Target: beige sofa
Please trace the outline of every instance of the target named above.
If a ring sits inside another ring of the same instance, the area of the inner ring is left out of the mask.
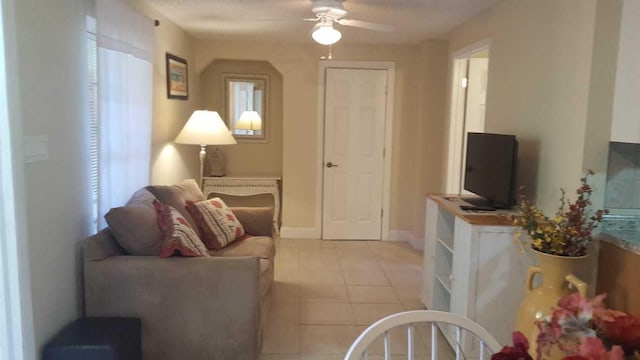
[[[209,252],[213,256],[196,258],[182,257],[161,258],[157,256],[129,256],[119,245],[112,231],[108,227],[87,239],[84,245],[84,287],[86,316],[128,316],[139,317],[142,322],[142,336],[143,358],[148,360],[177,359],[257,359],[260,353],[262,334],[267,315],[271,284],[273,280],[275,248],[272,236],[272,208],[231,208],[251,237],[237,241],[220,250]]]

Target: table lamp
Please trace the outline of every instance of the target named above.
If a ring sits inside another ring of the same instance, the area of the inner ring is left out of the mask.
[[[256,130],[262,130],[262,120],[258,112],[254,111],[244,111],[234,125],[234,129],[250,130],[252,136]]]
[[[206,145],[229,145],[237,143],[227,127],[217,112],[205,110],[195,110],[174,141],[180,144],[196,144],[201,146],[200,157],[200,183],[202,185],[204,160],[206,155]],[[224,176],[224,158],[221,156],[221,166],[214,170],[213,176]]]

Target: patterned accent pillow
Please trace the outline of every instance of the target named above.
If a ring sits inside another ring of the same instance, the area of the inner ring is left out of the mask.
[[[146,189],[158,199],[162,203],[172,206],[187,220],[194,231],[200,236],[195,223],[191,216],[185,208],[186,200],[196,201],[202,201],[206,199],[194,181],[185,181],[182,185],[160,186],[147,186]]]
[[[173,207],[155,200],[153,204],[157,214],[158,225],[163,235],[163,240],[160,255],[160,257],[169,257],[175,255],[176,251],[180,255],[194,257],[205,256],[209,256],[206,247],[184,217]]]
[[[242,225],[221,198],[213,198],[198,202],[187,201],[187,209],[196,223],[204,242],[209,249],[219,250],[244,235],[245,231]]]

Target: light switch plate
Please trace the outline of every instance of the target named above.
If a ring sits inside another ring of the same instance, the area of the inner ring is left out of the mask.
[[[48,160],[48,136],[44,135],[40,135],[36,136],[24,136],[24,155],[25,163],[31,163],[35,162]]]

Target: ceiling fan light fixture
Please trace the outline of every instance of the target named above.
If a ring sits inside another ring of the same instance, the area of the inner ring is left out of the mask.
[[[330,24],[318,23],[320,24],[315,25],[312,32],[312,38],[317,42],[323,45],[330,45],[334,44],[340,40],[342,36],[342,34]]]

